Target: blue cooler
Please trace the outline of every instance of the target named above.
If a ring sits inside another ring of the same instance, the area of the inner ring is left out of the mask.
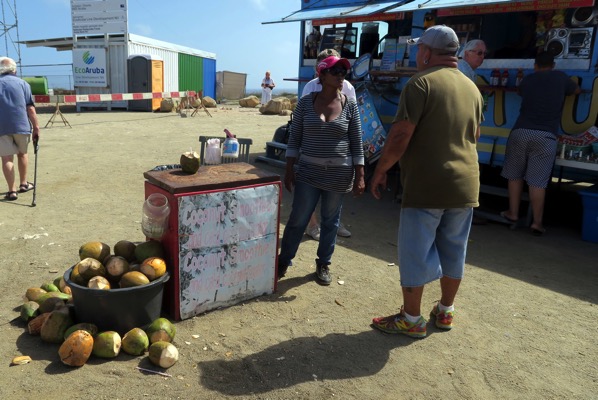
[[[594,185],[579,192],[582,198],[583,210],[582,236],[582,240],[591,242],[598,243],[598,185]]]

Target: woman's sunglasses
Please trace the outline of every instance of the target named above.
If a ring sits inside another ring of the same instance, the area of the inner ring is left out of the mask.
[[[344,76],[347,74],[348,70],[344,68],[335,66],[334,67],[323,70],[324,73],[330,74],[336,76]]]

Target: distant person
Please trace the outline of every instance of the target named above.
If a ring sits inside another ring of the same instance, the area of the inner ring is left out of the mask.
[[[506,222],[514,224],[519,220],[519,208],[524,181],[528,183],[530,200],[533,216],[533,221],[530,228],[533,234],[539,236],[545,232],[543,217],[546,189],[551,178],[557,150],[557,140],[563,106],[566,96],[579,93],[581,88],[562,71],[555,71],[554,57],[549,52],[542,52],[535,57],[534,72],[524,77],[519,87],[519,93],[522,98],[519,116],[512,129],[507,142],[503,167],[501,175],[508,180],[509,209],[499,213]]]
[[[360,116],[356,101],[341,93],[345,77],[350,67],[348,59],[329,56],[316,65],[322,90],[300,98],[293,114],[288,145],[286,152],[286,168],[284,180],[285,189],[293,193],[292,209],[284,230],[278,258],[278,277],[284,277],[296,254],[310,217],[321,200],[321,233],[317,253],[315,278],[320,285],[330,285],[332,279],[329,268],[334,250],[344,195],[352,191],[354,195],[361,195],[365,189],[364,172],[364,153],[362,141]]]
[[[462,59],[458,60],[458,69],[475,83],[477,75],[475,71],[483,62],[485,58],[487,49],[483,40],[478,39],[474,39],[465,44],[461,54]]]
[[[266,71],[265,76],[261,83],[262,91],[261,104],[264,105],[268,103],[272,98],[272,91],[276,85],[275,84],[274,80],[272,79],[270,75],[270,71]]]
[[[457,68],[473,82],[476,82],[477,75],[475,71],[478,69],[485,59],[487,49],[483,40],[478,39],[474,39],[467,42],[464,46],[461,52],[461,58],[458,62]],[[472,222],[475,225],[482,225],[487,223],[486,219],[474,215]]]
[[[317,218],[316,212],[314,212],[311,217],[305,232],[310,237],[317,241],[320,239],[320,225]],[[319,92],[323,89],[316,70],[316,77],[307,83],[304,87],[301,96],[302,97],[313,92]],[[351,83],[345,79],[343,82],[343,87],[341,91],[344,94],[349,98],[356,100],[356,94],[355,89]],[[325,49],[319,53],[316,59],[316,67],[319,62],[330,56],[334,56],[340,59],[340,55],[335,49]],[[351,232],[340,222],[337,232],[337,235],[341,237],[351,237]]]
[[[398,261],[403,305],[397,314],[372,319],[373,327],[387,333],[401,334],[422,339],[427,333],[427,322],[421,314],[421,303],[425,284],[440,279],[441,300],[434,305],[430,314],[438,328],[447,330],[453,327],[454,301],[463,276],[465,259],[474,207],[478,207],[479,185],[479,171],[476,145],[483,116],[483,98],[477,87],[457,69],[458,37],[452,29],[443,25],[429,27],[418,39],[410,40],[409,44],[417,44],[416,62],[417,72],[403,87],[397,112],[371,182],[371,192],[378,200],[387,183],[387,171],[400,162],[401,182],[404,189],[399,220],[398,245]],[[401,304],[399,296],[393,294],[391,298]]]
[[[33,189],[34,185],[27,181],[28,158],[27,151],[31,135],[35,144],[39,140],[40,131],[30,85],[15,75],[17,67],[15,61],[7,57],[0,57],[0,154],[2,161],[2,170],[8,186],[8,190],[4,197],[6,200],[13,201],[18,199],[18,193],[23,193]],[[17,189],[14,168],[14,157],[15,153],[17,157],[20,184]]]

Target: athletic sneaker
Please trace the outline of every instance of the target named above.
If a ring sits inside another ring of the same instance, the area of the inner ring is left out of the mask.
[[[386,333],[395,334],[404,334],[410,337],[417,338],[422,338],[426,337],[427,331],[427,323],[422,315],[416,323],[412,323],[407,320],[403,313],[403,309],[398,314],[385,317],[372,318],[372,326]]]
[[[319,226],[308,226],[306,229],[305,234],[309,236],[313,239],[317,241],[319,241],[320,237],[320,230]]]
[[[435,325],[440,329],[448,330],[452,329],[452,323],[454,315],[454,311],[440,311],[438,302],[433,308],[430,314],[430,318],[435,318]]]
[[[338,236],[347,238],[351,236],[351,232],[347,230],[343,224],[341,223],[339,223],[339,228],[338,226],[337,234]]]

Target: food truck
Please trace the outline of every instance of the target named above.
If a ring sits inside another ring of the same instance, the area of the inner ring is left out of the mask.
[[[266,23],[301,22],[301,31],[298,76],[286,80],[297,81],[299,94],[305,84],[314,77],[315,58],[320,50],[332,47],[352,62],[353,70],[348,79],[355,85],[362,120],[364,144],[367,162],[372,163],[378,159],[405,83],[415,72],[415,48],[406,44],[409,38],[419,37],[428,26],[442,24],[453,27],[463,45],[471,39],[482,39],[488,48],[484,63],[476,70],[476,82],[485,98],[484,120],[478,151],[480,163],[491,167],[502,167],[507,137],[519,114],[520,102],[516,86],[523,76],[532,73],[536,54],[544,50],[554,54],[557,69],[565,72],[580,85],[582,93],[567,98],[561,118],[562,137],[570,139],[560,147],[554,174],[560,178],[569,176],[591,182],[598,178],[598,155],[592,153],[590,141],[598,138],[596,129],[598,113],[598,87],[595,83],[598,70],[598,53],[595,40],[598,17],[598,7],[593,0],[420,0],[386,1],[338,0],[302,0],[300,9],[290,15]]]

